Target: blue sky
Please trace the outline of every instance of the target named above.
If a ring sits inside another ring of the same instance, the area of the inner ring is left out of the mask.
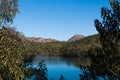
[[[94,26],[94,19],[98,18],[99,20],[100,16],[100,8],[104,6],[107,7],[109,7],[109,0],[19,0],[19,7],[20,13],[18,14],[17,15],[14,21],[14,24],[18,31],[22,32],[25,36],[30,37],[36,37],[53,38],[59,40],[67,40],[71,37],[76,34],[81,34],[85,36],[96,34],[97,32]]]

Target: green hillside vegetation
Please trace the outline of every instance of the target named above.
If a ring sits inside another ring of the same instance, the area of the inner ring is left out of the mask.
[[[58,55],[61,53],[59,52],[61,48],[64,44],[67,44],[63,42],[57,42],[43,43],[35,42],[27,41],[26,43],[26,47],[27,51],[26,49],[27,53],[33,54],[37,53],[38,54],[51,55]]]
[[[99,41],[99,35],[91,35],[93,36],[89,36],[82,39],[78,40],[74,42],[67,42],[65,46],[64,44],[63,47],[62,47],[60,52],[61,52],[62,55],[69,56],[74,56],[87,55],[87,54],[89,50],[90,49],[95,47],[96,46],[100,46]]]
[[[53,42],[45,43],[33,42],[27,41],[26,43],[26,47],[28,48],[26,48],[28,52],[26,53],[34,53],[48,55],[55,55],[70,56],[75,56],[86,55],[88,53],[89,49],[93,48],[97,46],[97,47],[100,46],[99,41],[99,35],[91,35],[93,36],[89,36],[84,38],[83,39],[72,42]]]

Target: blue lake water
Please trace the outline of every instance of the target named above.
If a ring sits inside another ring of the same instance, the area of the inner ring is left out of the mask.
[[[47,65],[47,70],[48,70],[47,74],[48,76],[48,80],[59,80],[60,76],[63,75],[65,79],[66,80],[80,80],[79,74],[82,72],[80,68],[79,69],[79,65],[90,65],[90,63],[91,63],[89,58],[79,57],[66,57],[54,56],[50,56],[36,55],[36,56],[33,62],[34,66],[35,66],[42,60],[44,60],[46,65]]]

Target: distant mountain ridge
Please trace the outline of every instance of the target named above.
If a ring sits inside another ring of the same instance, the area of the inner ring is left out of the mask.
[[[61,41],[54,39],[50,38],[46,38],[38,37],[39,38],[33,37],[26,37],[26,40],[33,42],[48,43],[49,42],[61,42]],[[78,35],[75,35],[66,41],[64,42],[70,42],[79,40],[85,37],[82,35],[76,34]]]
[[[58,40],[49,38],[44,38],[38,37],[40,38],[32,37],[27,37],[25,38],[29,41],[36,42],[44,43],[51,42],[58,42]]]
[[[31,53],[36,53],[46,55],[55,55],[70,56],[77,56],[86,55],[88,53],[88,49],[89,50],[93,49],[92,50],[96,49],[96,47],[99,47],[100,49],[101,45],[100,47],[99,34],[95,34],[95,35],[86,36],[86,37],[79,38],[79,40],[73,41],[72,42],[64,41],[52,42],[52,44],[49,40],[50,43],[48,43],[45,41],[46,39],[42,41],[43,40],[39,41],[41,39],[37,38],[38,39],[31,37],[33,38],[29,38],[29,42],[31,39],[32,43],[31,41],[28,48],[28,52]],[[74,35],[73,38],[75,37]],[[34,42],[39,42],[37,43]],[[45,44],[42,43],[44,42]]]
[[[85,37],[82,35],[76,34],[78,35],[75,35],[68,40],[68,42],[76,41],[81,39]]]

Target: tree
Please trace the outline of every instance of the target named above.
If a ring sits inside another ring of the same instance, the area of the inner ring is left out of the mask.
[[[92,63],[90,67],[89,66],[86,73],[85,71],[85,75],[87,72],[87,74],[92,73],[90,74],[95,74],[94,77],[101,76],[105,79],[107,75],[108,80],[109,79],[116,80],[120,78],[120,5],[118,1],[119,0],[110,0],[110,4],[112,8],[112,10],[107,9],[106,7],[101,8],[101,16],[102,20],[101,22],[97,19],[94,21],[96,29],[99,33],[100,37],[100,41],[101,47],[96,47],[95,52],[94,50],[94,54],[92,54],[92,51],[90,55],[92,60]],[[89,76],[90,79],[90,77],[92,78],[93,76]],[[85,69],[84,67],[83,69]]]
[[[37,66],[33,66],[33,64],[29,64],[28,63],[27,68],[25,72],[25,79],[26,79],[30,80],[28,79],[33,80],[48,80],[47,77],[47,70],[46,65],[44,60],[43,60],[40,62],[39,63]],[[32,59],[34,59],[33,57]],[[32,57],[32,56],[31,55],[31,57]],[[30,58],[30,60],[31,60],[31,59]],[[30,63],[31,63],[31,62],[30,61]]]
[[[38,66],[37,68],[33,68],[33,67],[30,69],[26,68],[29,67],[27,66],[31,64],[34,57],[35,56],[27,54],[26,43],[27,43],[25,39],[24,41],[24,35],[23,35],[17,31],[16,30],[14,27],[8,27],[10,26],[8,25],[13,23],[14,16],[15,18],[16,13],[18,13],[18,0],[0,0],[0,80],[22,80],[26,79],[27,76],[28,78],[28,71],[30,71],[29,75],[32,75],[34,73],[35,76],[37,73],[36,79],[41,79],[42,77],[42,80],[47,80],[46,73],[47,75],[46,71],[46,67],[44,63],[45,62],[41,62]]]
[[[98,50],[101,52],[98,52],[97,58],[98,56],[101,57],[101,64],[102,66],[100,67],[104,68],[101,70],[107,71],[105,72],[111,76],[115,76],[117,77],[119,76],[120,78],[120,59],[119,61],[120,57],[120,6],[118,1],[116,0],[110,0],[110,3],[113,10],[110,10],[106,8],[105,7],[101,9],[101,16],[103,20],[101,23],[100,21],[96,19],[95,22],[95,26],[100,35],[100,41],[102,46],[101,50]],[[104,66],[106,67],[103,67]]]
[[[4,29],[0,29],[0,35],[1,33],[0,40],[0,76],[1,80],[9,80],[7,79],[12,80],[20,80],[24,78],[24,70],[23,66],[24,54],[24,46],[22,45],[23,43],[21,39],[22,38],[19,38],[17,33],[19,32],[16,32],[12,31],[8,28],[2,28]]]
[[[14,18],[16,14],[17,12],[18,14],[18,0],[0,0],[0,26],[2,27],[7,25],[8,23],[12,23]]]
[[[0,79],[3,80],[20,80],[24,78],[23,60],[24,46],[22,45],[23,43],[20,37],[17,36],[19,36],[17,31],[13,28],[13,29],[9,27],[6,26],[10,25],[8,24],[13,22],[13,19],[18,11],[18,9],[17,0],[0,0],[0,28],[1,26],[0,31]]]

